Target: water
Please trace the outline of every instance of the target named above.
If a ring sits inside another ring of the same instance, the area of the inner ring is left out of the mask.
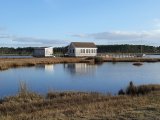
[[[160,58],[160,55],[146,55],[145,58]]]
[[[101,65],[90,65],[83,63],[78,63],[74,64],[66,64],[44,65],[40,65],[33,67],[27,67],[10,69],[5,71],[1,71],[0,74],[0,96],[3,97],[9,95],[14,95],[18,92],[18,88],[20,81],[25,81],[30,90],[43,94],[47,93],[49,90],[62,91],[83,91],[88,92],[92,91],[104,93],[110,93],[115,94],[122,88],[126,88],[130,81],[133,81],[136,85],[147,84],[160,84],[160,73],[159,75],[160,67],[160,63],[145,63],[141,66],[140,67],[134,66],[130,63],[115,63],[117,64],[109,63],[104,63]]]
[[[34,56],[0,56],[0,58],[32,58]]]

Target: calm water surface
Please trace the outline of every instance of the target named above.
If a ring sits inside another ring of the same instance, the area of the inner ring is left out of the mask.
[[[25,81],[30,90],[43,94],[49,91],[49,90],[64,91],[93,91],[105,93],[111,93],[116,94],[120,88],[125,88],[131,80],[132,81],[137,85],[144,84],[160,84],[160,63],[145,63],[141,66],[140,67],[134,66],[130,63],[104,63],[101,65],[90,65],[83,63],[77,63],[75,64],[66,64],[44,65],[40,65],[33,67],[27,67],[11,69],[4,71],[0,71],[0,96],[3,97],[9,95],[13,95],[17,93],[18,92],[18,88],[20,81]]]
[[[0,58],[32,58],[34,56],[0,56]]]

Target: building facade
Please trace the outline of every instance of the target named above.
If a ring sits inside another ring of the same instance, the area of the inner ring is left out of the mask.
[[[92,57],[97,56],[97,48],[95,44],[91,42],[73,42],[69,45],[68,49],[68,53],[67,51],[68,55],[68,56],[77,57],[81,57],[85,56],[88,57],[86,56],[90,57],[88,56]]]
[[[36,47],[38,48],[34,48],[34,51],[33,56],[36,57],[49,57],[53,56],[53,48],[51,47]]]

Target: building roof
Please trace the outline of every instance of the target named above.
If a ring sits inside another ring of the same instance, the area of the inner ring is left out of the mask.
[[[95,44],[92,42],[74,42],[70,43],[72,44],[77,48],[97,48]]]

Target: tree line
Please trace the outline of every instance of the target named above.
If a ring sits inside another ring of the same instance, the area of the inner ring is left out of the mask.
[[[158,47],[153,46],[139,45],[97,45],[98,51],[98,53],[142,53],[140,52],[145,53],[160,53],[160,46]]]
[[[141,51],[144,53],[160,53],[160,46],[158,47],[153,46],[139,45],[97,45],[98,50],[96,51],[99,53],[141,53]],[[34,50],[34,48],[32,47],[17,48],[1,47],[0,50],[0,55],[8,55],[6,54],[13,55],[32,55]],[[67,47],[55,47],[54,49],[53,47],[53,52],[56,54],[65,54],[67,51]]]
[[[20,48],[21,47],[17,48],[13,48],[5,47],[1,47],[0,50],[0,55],[32,55],[34,48],[30,47]]]

